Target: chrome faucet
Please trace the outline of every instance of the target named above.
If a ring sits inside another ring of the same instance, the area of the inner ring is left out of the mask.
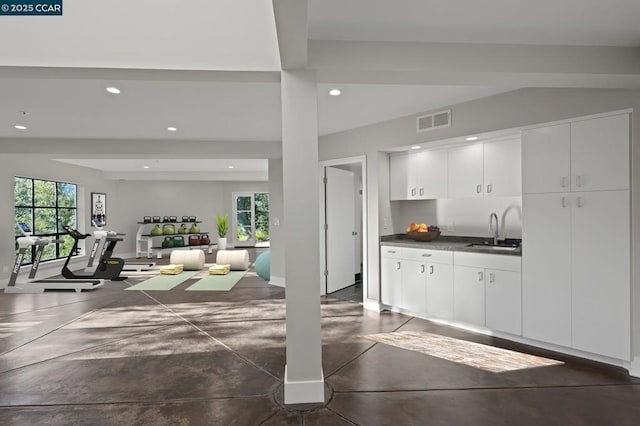
[[[520,221],[522,220],[522,212],[520,206],[516,204],[515,204],[508,206],[505,210],[502,215],[501,224],[501,231],[502,239],[506,239],[506,232],[505,225],[507,213],[512,210],[515,210],[517,214]]]
[[[499,222],[497,214],[493,211],[490,215],[489,227],[489,231],[494,233],[493,236],[493,244],[496,245],[498,240],[499,234]],[[495,228],[494,230],[493,223],[493,218],[495,218]]]

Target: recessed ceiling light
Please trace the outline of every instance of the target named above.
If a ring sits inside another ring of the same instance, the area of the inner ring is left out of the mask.
[[[145,169],[149,169],[151,167],[146,165],[142,167]]]
[[[233,169],[235,167],[233,165],[229,165],[228,167],[229,169]]]
[[[332,89],[328,91],[331,96],[339,96],[341,94],[341,90],[337,89]]]
[[[172,132],[176,132],[177,130],[177,128],[175,127],[168,127],[167,130]]]
[[[26,126],[20,125],[15,125],[14,128],[20,130],[26,130],[27,128]]]
[[[108,87],[107,86],[106,91],[113,94],[119,94],[121,93],[120,89],[119,89],[115,87]]]
[[[480,139],[476,136],[470,136],[472,137],[468,137],[467,136],[466,141],[474,141]]]
[[[421,149],[421,146],[414,145],[416,146],[411,146],[411,149],[414,150]]]

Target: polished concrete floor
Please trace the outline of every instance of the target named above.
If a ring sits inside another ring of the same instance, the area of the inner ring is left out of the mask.
[[[323,366],[326,377],[326,405],[306,407],[286,407],[281,404],[285,354],[285,321],[284,290],[251,275],[244,278],[229,292],[184,292],[190,281],[166,292],[122,291],[137,278],[122,282],[111,282],[92,292],[48,292],[40,295],[0,294],[0,425],[399,425],[640,425],[640,380],[629,377],[625,370],[529,347],[398,314],[365,312],[359,304],[328,298],[322,298]],[[367,340],[360,336],[393,331],[424,331],[564,361],[561,365],[497,373]]]

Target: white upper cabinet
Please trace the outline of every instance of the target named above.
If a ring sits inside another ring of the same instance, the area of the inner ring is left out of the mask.
[[[417,199],[429,199],[446,198],[448,195],[447,191],[448,165],[448,154],[446,150],[433,150],[419,152],[413,155],[417,168]]]
[[[487,143],[484,144],[484,192],[485,196],[516,196],[521,195],[521,143],[520,138]]]
[[[571,124],[571,187],[572,191],[620,190],[629,188],[630,131],[628,114],[619,115],[579,121]]]
[[[543,193],[568,192],[571,178],[570,171],[571,158],[570,137],[570,124],[559,125],[526,130],[522,131],[522,175],[523,193],[528,194]]]
[[[409,193],[409,186],[408,175],[409,171],[408,162],[408,154],[398,154],[390,156],[390,200],[407,200]]]
[[[475,144],[458,148],[449,149],[448,154],[448,192],[449,198],[483,197],[484,179],[484,175],[483,144]]]
[[[564,124],[525,130],[522,139],[522,160],[523,192],[527,194],[578,191],[611,190],[629,189],[629,114],[622,114],[585,120]]]

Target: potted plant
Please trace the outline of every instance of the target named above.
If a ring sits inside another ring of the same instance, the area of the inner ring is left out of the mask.
[[[226,235],[228,231],[228,215],[225,214],[224,216],[216,215],[215,219],[217,224],[217,230],[219,238],[218,239],[218,250],[225,250],[227,246],[227,242]]]

